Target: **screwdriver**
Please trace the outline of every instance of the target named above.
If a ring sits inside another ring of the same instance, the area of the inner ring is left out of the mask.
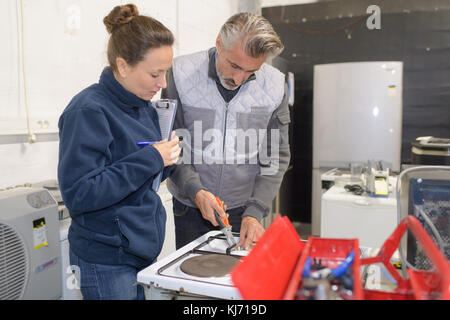
[[[222,218],[214,209],[214,214],[217,222],[219,225],[221,229],[221,231],[225,236],[230,249],[236,246],[237,244],[231,231],[232,228],[230,224],[229,225],[228,217]],[[223,208],[223,202],[217,197],[216,196],[216,200],[220,207]],[[229,251],[227,248],[227,252]]]

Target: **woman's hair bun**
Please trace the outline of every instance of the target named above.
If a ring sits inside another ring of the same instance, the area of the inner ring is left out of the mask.
[[[112,34],[116,29],[122,25],[129,23],[134,18],[139,15],[137,7],[133,4],[123,5],[114,7],[112,11],[103,19],[103,23],[104,23],[107,29],[108,33]]]

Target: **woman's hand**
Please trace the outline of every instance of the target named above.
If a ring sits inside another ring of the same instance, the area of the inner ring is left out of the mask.
[[[179,146],[179,141],[180,143],[178,136],[176,136],[174,131],[172,131],[171,140],[167,142],[167,138],[153,145],[153,147],[157,149],[161,156],[164,162],[164,167],[170,166],[174,164],[178,161],[181,150]]]

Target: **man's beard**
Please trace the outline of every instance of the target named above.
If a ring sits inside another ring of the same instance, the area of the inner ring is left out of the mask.
[[[226,81],[232,81],[233,83],[235,82],[231,79],[225,79],[219,71],[217,69],[217,74],[220,82],[223,87],[228,90],[233,90],[233,91],[240,87],[238,86],[240,85],[236,85],[234,86],[229,84],[228,85]]]

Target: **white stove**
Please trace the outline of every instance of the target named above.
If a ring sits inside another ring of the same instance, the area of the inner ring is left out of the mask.
[[[137,274],[137,282],[144,287],[146,299],[156,300],[167,299],[226,299],[237,300],[242,299],[237,288],[233,286],[229,272],[222,276],[211,277],[195,276],[183,272],[180,267],[183,262],[196,256],[217,254],[220,255],[226,255],[226,250],[228,246],[226,239],[222,232],[218,231],[211,231],[202,236],[150,266],[144,269]],[[240,250],[233,250],[230,255],[239,259],[247,255],[250,251]],[[239,240],[239,235],[234,233],[233,234],[237,243]]]

